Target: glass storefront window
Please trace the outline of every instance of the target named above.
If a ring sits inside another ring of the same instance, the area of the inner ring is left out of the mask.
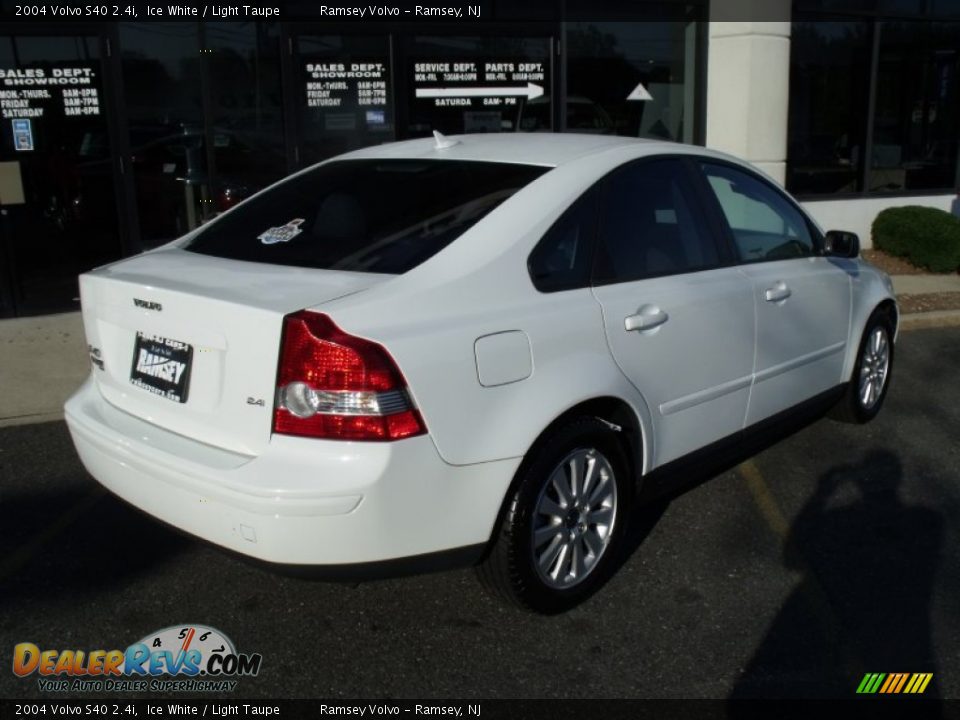
[[[0,129],[0,161],[4,166],[4,183],[22,189],[22,196],[4,209],[0,221],[0,315],[14,313],[23,315],[76,309],[79,294],[76,275],[120,256],[121,248],[107,111],[104,100],[104,73],[100,55],[100,37],[91,35],[35,36],[0,36],[0,108],[4,117]]]
[[[568,55],[567,68],[566,131],[664,139],[692,143],[695,139],[695,112],[696,23],[673,22],[570,23],[565,26],[565,38]]]
[[[797,194],[846,193],[860,191],[865,142],[866,122],[864,110],[868,103],[871,42],[871,23],[863,21],[813,22],[794,22],[792,27],[787,188]]]
[[[206,30],[206,44],[213,130],[212,147],[213,170],[210,191],[214,213],[224,211],[285,175],[287,168],[284,138],[283,107],[279,53],[279,26],[274,23],[210,23]]]
[[[152,247],[181,235],[287,174],[282,107],[283,103],[279,51],[279,26],[274,23],[221,22],[205,25],[202,35],[197,23],[174,22],[120,25],[121,57],[133,172],[142,247]]]
[[[151,247],[179,236],[198,224],[205,194],[206,170],[204,139],[201,57],[197,23],[158,22],[154,23],[124,23],[119,27],[124,101],[127,118],[141,240],[144,247]]]
[[[960,125],[960,23],[888,22],[881,26],[880,50],[869,190],[878,192],[951,188],[955,185],[957,176],[958,132]]]
[[[960,113],[960,23],[889,19],[883,17],[840,20],[806,12],[792,24],[790,106],[788,138],[787,188],[798,195],[951,191],[960,183],[958,168]],[[910,3],[887,3],[878,7],[891,12],[912,13]],[[869,99],[871,85],[875,89],[872,117]]]

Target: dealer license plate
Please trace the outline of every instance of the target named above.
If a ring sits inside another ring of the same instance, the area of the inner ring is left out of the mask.
[[[171,400],[182,403],[186,402],[188,393],[193,352],[191,345],[164,337],[138,332],[135,340],[132,371],[130,379],[131,383],[143,389]]]

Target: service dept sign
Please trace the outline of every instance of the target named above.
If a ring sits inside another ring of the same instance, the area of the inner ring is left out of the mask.
[[[463,132],[495,132],[522,129],[550,129],[550,75],[549,58],[527,56],[477,60],[435,59],[414,59],[410,68],[413,79],[413,105],[423,117],[430,117],[438,113],[454,116],[461,120]]]

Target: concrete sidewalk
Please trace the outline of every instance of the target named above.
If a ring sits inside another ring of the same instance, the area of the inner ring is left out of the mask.
[[[60,419],[64,402],[88,375],[90,369],[80,312],[0,321],[0,426]],[[900,275],[892,277],[896,294],[916,294],[960,291],[960,275]],[[904,330],[960,324],[960,310],[903,315],[901,326]]]
[[[57,419],[62,418],[62,404],[82,382],[90,369],[80,312],[63,314],[0,321],[0,426]]]

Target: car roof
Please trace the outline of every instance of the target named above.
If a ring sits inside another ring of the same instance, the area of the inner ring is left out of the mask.
[[[652,154],[677,152],[681,145],[667,141],[587,134],[542,132],[538,133],[496,133],[447,136],[446,140],[456,143],[440,149],[433,137],[372,146],[342,155],[338,159],[441,159],[514,163],[556,167],[578,159],[620,147],[636,149],[641,146]]]

